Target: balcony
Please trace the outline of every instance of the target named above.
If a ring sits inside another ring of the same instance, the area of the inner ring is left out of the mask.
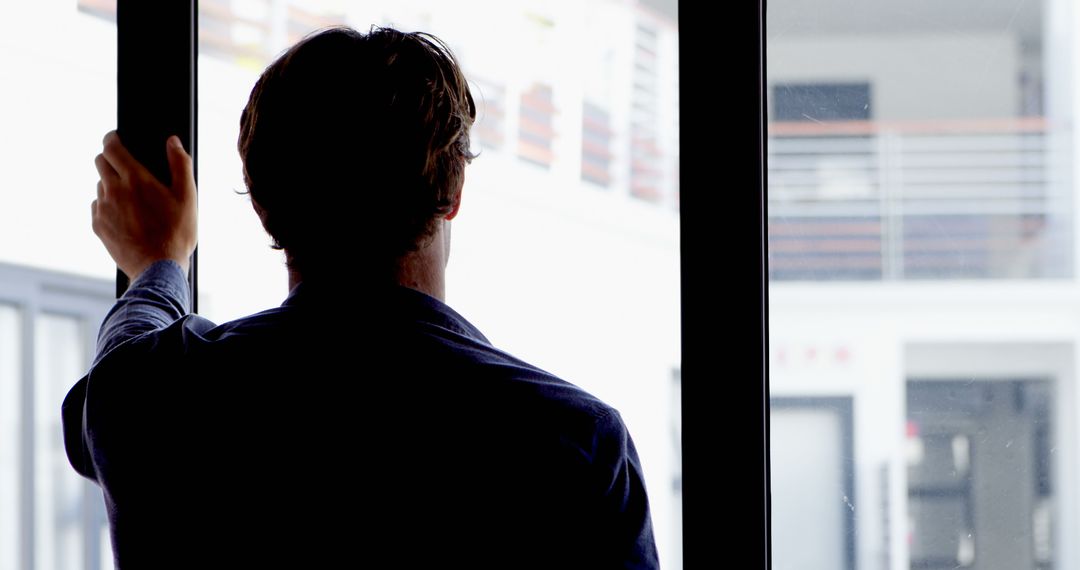
[[[998,120],[913,122],[892,123],[853,121],[826,124],[798,122],[770,124],[768,146],[769,270],[772,281],[980,279],[1034,279],[1071,277],[1073,270],[1073,197],[1067,169],[1067,155],[1050,134],[1044,118]]]

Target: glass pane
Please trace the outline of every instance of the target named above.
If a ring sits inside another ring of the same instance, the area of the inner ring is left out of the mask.
[[[0,91],[0,121],[5,136],[0,137],[0,168],[5,174],[4,208],[0,208],[0,261],[112,279],[116,267],[90,228],[90,202],[96,198],[97,173],[93,161],[100,151],[103,134],[116,127],[116,24],[95,14],[102,1],[36,0],[0,3],[0,65],[5,71],[5,88]]]
[[[768,212],[774,569],[968,569],[988,570],[1072,568],[1080,564],[1080,551],[1071,539],[1080,528],[1080,497],[1069,490],[1080,450],[1075,415],[1080,293],[1076,279],[1075,119],[1080,103],[1074,84],[1077,12],[1069,0],[915,3],[778,0],[767,5]]]
[[[0,301],[30,305],[41,288],[42,270],[92,277],[105,287],[114,280],[115,265],[91,229],[90,204],[95,197],[98,177],[93,161],[106,131],[116,127],[116,53],[115,0],[35,0],[18,2],[0,2],[0,65],[4,70],[3,88],[0,92],[0,169],[4,174],[3,206],[0,210]],[[98,568],[96,560],[86,561],[84,553],[98,550],[84,548],[83,535],[88,524],[96,535],[101,518],[84,517],[84,489],[88,488],[66,461],[59,427],[61,398],[86,370],[89,346],[70,320],[38,319],[30,312],[20,316],[37,323],[32,337],[26,337],[12,309],[0,306],[0,569],[21,568],[21,560],[33,560],[32,568],[55,569]],[[32,409],[22,409],[25,394],[15,390],[28,381],[34,386]],[[23,362],[21,351],[33,346],[33,363]],[[31,501],[24,501],[22,486],[35,489]],[[52,291],[55,298],[84,286],[80,282],[62,292]],[[32,432],[35,445],[24,456],[23,439],[29,443]],[[103,504],[100,491],[90,486],[92,498]],[[23,378],[31,369],[39,373],[34,378]],[[34,539],[27,545],[21,541],[32,534]]]
[[[309,2],[305,1],[200,2],[200,312],[219,322],[280,304],[289,293],[282,255],[272,250],[247,197],[234,193],[245,189],[236,144],[240,112],[258,75],[273,57],[312,29],[341,22],[365,32],[373,25],[391,25],[407,31],[428,31],[445,40],[459,58],[479,108],[472,142],[481,155],[467,168],[463,206],[454,223],[452,255],[447,274],[447,302],[482,330],[497,346],[577,384],[619,409],[633,434],[643,464],[662,565],[679,567],[678,444],[671,437],[677,392],[671,386],[671,370],[679,367],[679,341],[677,41],[674,3],[574,2]]]
[[[22,416],[19,407],[23,345],[20,341],[21,314],[13,307],[0,304],[0,569],[15,569],[18,561],[19,521],[19,487],[20,479],[18,454],[21,448],[20,438],[23,433],[20,424]]]
[[[80,568],[83,564],[83,523],[85,504],[83,493],[84,479],[70,467],[65,451],[59,411],[64,398],[73,383],[84,373],[88,363],[85,357],[87,343],[80,322],[71,318],[53,315],[38,315],[35,321],[34,345],[35,389],[35,547],[36,567],[42,569]]]

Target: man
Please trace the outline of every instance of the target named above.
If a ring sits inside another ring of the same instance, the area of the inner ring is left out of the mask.
[[[92,209],[94,230],[132,284],[104,320],[95,364],[67,395],[63,408],[65,442],[72,465],[103,488],[116,560],[123,567],[274,567],[296,564],[499,567],[654,568],[657,558],[639,460],[619,413],[586,392],[493,347],[477,329],[443,302],[451,223],[461,204],[471,125],[477,109],[451,51],[432,35],[375,28],[367,34],[335,27],[302,40],[265,69],[241,117],[239,148],[253,207],[288,263],[290,293],[282,306],[218,326],[188,311],[187,268],[196,243],[196,194],[190,159],[174,136],[166,144],[173,182],[167,188],[146,171],[110,132],[96,161],[101,180]]]

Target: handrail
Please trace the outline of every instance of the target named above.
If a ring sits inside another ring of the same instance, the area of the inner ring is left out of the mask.
[[[1022,118],[934,121],[867,121],[772,123],[768,129],[770,274],[776,280],[948,278],[963,277],[1059,277],[1071,274],[1072,227],[1072,186],[1055,167],[1054,138],[1046,135],[1050,124],[1043,116]]]

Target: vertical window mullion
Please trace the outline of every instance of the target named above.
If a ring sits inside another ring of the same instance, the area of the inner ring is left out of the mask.
[[[195,158],[195,135],[196,113],[195,88],[197,50],[196,31],[196,0],[159,0],[152,2],[141,0],[117,0],[117,15],[118,59],[117,63],[118,97],[118,133],[128,150],[161,181],[169,183],[170,175],[165,153],[165,141],[172,134],[179,136],[186,150]],[[189,275],[192,297],[192,309],[196,310],[196,259],[193,254]],[[117,270],[117,295],[121,295],[128,285],[126,276]]]
[[[683,360],[682,374],[683,550],[685,568],[710,567],[719,563],[752,569],[770,569],[767,270],[765,232],[766,209],[765,146],[765,0],[727,5],[713,13],[707,4],[679,2],[680,116],[692,118],[681,123],[679,138],[681,283]],[[723,76],[721,88],[711,78]]]
[[[20,502],[19,512],[21,532],[21,567],[27,570],[31,570],[36,567],[35,552],[36,505],[35,472],[35,423],[34,380],[35,376],[34,347],[34,331],[37,308],[36,299],[27,299],[17,306],[21,312],[20,326],[21,350],[21,372],[20,399],[21,425],[19,470]]]
[[[106,520],[102,492],[98,485],[84,478],[82,482],[83,491],[82,508],[83,540],[83,569],[88,570],[103,570],[101,562],[102,558],[101,539],[102,526]],[[83,346],[83,354],[88,356],[84,362],[84,367],[88,367],[95,354],[98,321],[90,308],[85,308],[79,311],[79,318],[81,323]]]

